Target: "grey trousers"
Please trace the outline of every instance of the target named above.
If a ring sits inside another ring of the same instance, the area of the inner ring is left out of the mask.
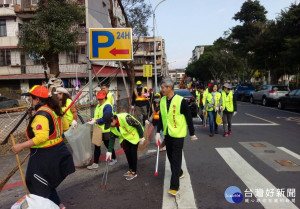
[[[224,132],[227,133],[228,133],[228,130],[231,130],[232,122],[232,120],[233,112],[225,112],[224,110],[223,115],[223,124]]]
[[[136,114],[136,118],[142,125],[143,123],[143,115],[146,119],[147,117],[147,107],[146,105],[141,107],[137,106],[135,108]]]

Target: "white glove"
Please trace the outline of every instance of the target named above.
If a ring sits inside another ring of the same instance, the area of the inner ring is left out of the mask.
[[[234,117],[237,113],[238,112],[234,111],[233,115]]]
[[[144,136],[143,138],[140,138],[140,143],[142,146],[145,140]]]
[[[189,137],[191,138],[189,139],[194,140],[198,140],[198,139],[196,135],[193,135]]]
[[[215,112],[219,111],[219,107],[217,105],[215,108]]]
[[[149,120],[145,120],[145,124],[149,125],[150,124]]]
[[[223,111],[223,106],[220,106],[220,111]]]
[[[77,121],[73,120],[72,123],[72,127],[73,129],[77,128],[77,124],[78,126]]]
[[[106,161],[110,161],[111,159],[112,153],[110,152],[106,152]]]
[[[134,111],[134,106],[131,106],[131,110]]]
[[[92,118],[88,121],[90,122],[87,122],[88,124],[93,125],[97,122],[96,121],[94,118]]]
[[[158,143],[158,141],[160,145],[161,143],[161,138],[160,133],[156,133],[156,138],[155,136],[156,142],[157,145]]]

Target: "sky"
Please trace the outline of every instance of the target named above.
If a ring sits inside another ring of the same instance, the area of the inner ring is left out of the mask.
[[[235,13],[239,12],[242,5],[246,0],[166,0],[158,6],[155,12],[156,25],[155,30],[155,36],[161,36],[165,41],[166,53],[169,64],[169,69],[180,68],[186,68],[188,64],[188,60],[192,57],[192,52],[197,45],[212,45],[215,40],[223,36],[224,32],[241,23],[232,19]],[[268,13],[266,15],[269,20],[274,19],[279,15],[282,9],[286,9],[293,3],[300,3],[300,0],[260,0],[260,4],[265,7],[265,8]],[[148,22],[149,30],[149,35],[153,37],[153,16],[150,17]],[[153,9],[161,0],[144,0],[151,4]]]

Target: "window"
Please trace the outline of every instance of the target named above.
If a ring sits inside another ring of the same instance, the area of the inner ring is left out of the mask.
[[[297,90],[298,89],[291,91],[289,94],[290,96],[294,96],[296,94]]]
[[[0,66],[7,66],[11,65],[11,55],[9,50],[0,50]]]
[[[300,90],[299,88],[296,94],[294,95],[299,96],[300,96]]]
[[[86,54],[86,50],[85,46],[83,46],[79,49],[81,50],[81,54]]]
[[[75,49],[74,50],[67,53],[67,57],[68,63],[78,63],[79,49],[77,48]]]
[[[0,37],[2,37],[7,36],[6,25],[6,20],[1,20],[0,18]]]

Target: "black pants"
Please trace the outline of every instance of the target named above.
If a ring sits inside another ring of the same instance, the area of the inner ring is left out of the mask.
[[[61,202],[56,190],[57,189],[51,189],[51,193],[49,199],[56,204],[59,205]]]
[[[165,139],[167,154],[168,158],[170,163],[172,175],[171,174],[170,189],[175,190],[179,190],[179,178],[182,173],[183,172],[181,168],[182,160],[182,151],[184,143],[184,138],[174,138],[166,134]]]
[[[100,155],[101,155],[101,146],[99,146],[93,145],[95,146],[94,149],[94,163],[98,164]],[[106,133],[102,133],[102,139],[106,147],[107,148],[108,148],[110,135],[110,132]],[[112,159],[116,159],[116,156],[115,151],[113,148],[112,155]]]
[[[137,154],[138,144],[140,143],[134,144],[133,144],[128,141],[124,139],[121,145],[124,151],[128,162],[129,168],[132,172],[136,172],[137,170]]]

